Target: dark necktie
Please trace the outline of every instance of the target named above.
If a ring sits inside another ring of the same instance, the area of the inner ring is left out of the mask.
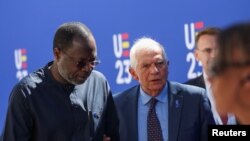
[[[150,102],[149,113],[148,111],[147,125],[147,129],[148,141],[163,141],[162,133],[160,123],[157,117],[155,109],[155,106],[157,102],[157,99],[153,98],[151,98]]]

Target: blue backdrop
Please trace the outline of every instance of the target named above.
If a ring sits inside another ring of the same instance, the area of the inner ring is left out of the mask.
[[[11,0],[0,0],[0,57],[0,84],[1,88],[0,99],[0,132],[2,131],[10,92],[12,88],[18,81],[29,73],[43,66],[49,61],[53,59],[52,48],[52,42],[55,31],[60,24],[70,21],[80,21],[88,25],[94,34],[98,48],[98,57],[102,62],[96,69],[102,71],[106,76],[109,81],[113,92],[121,91],[137,83],[132,78],[128,73],[129,50],[135,39],[144,36],[149,36],[157,40],[165,46],[170,62],[170,70],[169,79],[174,81],[183,82],[200,74],[201,68],[198,62],[196,61],[192,52],[194,47],[194,36],[196,32],[207,26],[213,26],[224,27],[235,22],[246,20],[250,19],[249,0],[209,0],[205,1],[195,0],[177,0],[173,1],[163,0],[107,0],[105,1],[91,0]]]

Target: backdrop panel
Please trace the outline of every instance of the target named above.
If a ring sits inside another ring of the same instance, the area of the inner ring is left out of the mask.
[[[174,81],[183,82],[200,74],[202,69],[197,61],[196,61],[192,52],[194,47],[194,34],[206,26],[213,26],[224,27],[235,22],[246,20],[250,19],[249,0],[218,0],[213,0],[205,1],[193,0],[183,1],[179,0],[171,1],[161,0],[157,1],[153,0],[113,0],[103,1],[93,0],[89,1],[85,0],[24,0],[20,1],[16,0],[0,0],[0,40],[1,44],[0,51],[0,66],[2,66],[0,72],[0,84],[1,88],[0,99],[0,133],[2,130],[5,118],[9,95],[13,86],[22,78],[31,72],[43,66],[49,61],[53,59],[52,48],[52,43],[54,34],[57,27],[64,22],[73,21],[80,21],[88,25],[93,32],[98,46],[98,57],[102,62],[96,69],[104,73],[108,80],[114,93],[124,90],[137,83],[132,78],[128,72],[129,62],[128,54],[131,46],[136,39],[143,36],[148,36],[153,38],[162,43],[166,49],[170,62],[170,70],[169,79]]]

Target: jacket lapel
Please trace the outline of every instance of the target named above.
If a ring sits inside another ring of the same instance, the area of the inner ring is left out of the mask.
[[[138,100],[139,90],[139,86],[137,87],[135,87],[131,92],[130,94],[129,92],[126,98],[127,107],[126,108],[127,118],[126,116],[127,122],[125,123],[128,123],[127,128],[128,126],[128,131],[129,133],[127,134],[132,136],[126,138],[130,140],[131,141],[137,141],[138,139],[138,118],[137,114],[138,108]]]
[[[198,82],[200,87],[205,88],[206,90],[205,81],[204,83],[204,78],[203,74],[199,76],[199,82]]]
[[[175,83],[168,82],[169,86],[168,90],[169,108],[169,141],[176,141],[178,138],[179,129],[180,129],[181,116],[183,104],[183,96],[180,94],[178,94],[180,91]]]

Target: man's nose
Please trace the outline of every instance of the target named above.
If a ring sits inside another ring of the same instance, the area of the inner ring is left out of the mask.
[[[211,59],[212,58],[216,57],[217,53],[217,51],[218,50],[214,49],[211,51],[210,57],[211,55]]]
[[[152,63],[150,67],[150,72],[153,73],[158,73],[159,71],[159,69],[155,63]]]

